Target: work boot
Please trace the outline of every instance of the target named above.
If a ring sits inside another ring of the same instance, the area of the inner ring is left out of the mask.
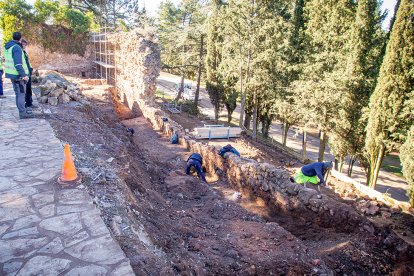
[[[34,118],[34,115],[30,113],[22,112],[23,113],[19,113],[19,118],[22,119]]]
[[[31,104],[33,105],[30,105],[32,106],[26,107],[26,111],[29,113],[32,112],[33,109],[37,109],[40,107],[36,105]]]
[[[33,109],[37,109],[40,107],[37,105],[33,104],[28,107],[29,108]]]

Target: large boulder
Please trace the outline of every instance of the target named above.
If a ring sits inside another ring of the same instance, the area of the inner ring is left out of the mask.
[[[49,97],[48,100],[49,105],[56,106],[58,103],[58,98],[56,97]]]
[[[64,89],[62,88],[57,88],[50,92],[48,96],[51,97],[58,97],[64,93]]]
[[[47,103],[48,101],[48,97],[46,96],[42,96],[38,98],[38,102],[41,103]]]
[[[63,93],[65,94],[61,94],[58,98],[58,103],[60,104],[64,104],[69,102],[70,101],[70,97],[67,94]]]

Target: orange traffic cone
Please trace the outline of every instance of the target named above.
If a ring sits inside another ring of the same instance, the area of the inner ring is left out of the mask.
[[[77,174],[73,159],[71,153],[69,144],[65,144],[64,151],[64,158],[62,168],[62,173],[61,177],[58,178],[58,182],[61,184],[72,184],[80,182],[81,178]]]

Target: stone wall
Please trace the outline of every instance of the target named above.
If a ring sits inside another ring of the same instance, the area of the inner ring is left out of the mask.
[[[48,51],[37,45],[29,44],[27,51],[30,59],[30,61],[35,70],[37,69],[42,70],[53,70],[61,73],[75,75],[81,77],[83,71],[86,77],[94,77],[94,71],[93,54],[92,47],[88,47],[85,53],[84,57],[78,55],[72,54],[52,53]]]
[[[283,168],[279,168],[267,163],[260,163],[254,160],[239,157],[231,153],[225,154],[224,158],[220,157],[217,153],[218,148],[195,140],[190,137],[185,135],[182,127],[170,119],[164,120],[169,116],[154,106],[147,102],[140,100],[138,103],[144,116],[151,122],[155,129],[159,130],[168,136],[175,132],[180,136],[179,143],[184,146],[190,151],[200,153],[203,157],[203,164],[209,173],[222,173],[233,186],[244,194],[254,198],[260,198],[265,201],[270,208],[277,212],[285,212],[302,214],[306,212],[308,218],[313,220],[322,226],[339,228],[344,231],[350,231],[364,223],[369,223],[351,207],[347,204],[343,204],[324,195],[318,194],[315,190],[298,185],[290,182],[288,172]]]
[[[116,33],[109,36],[109,40],[113,46],[115,54],[114,59],[116,66],[116,83],[118,96],[126,105],[133,110],[136,106],[139,99],[153,100],[156,89],[156,80],[159,75],[161,67],[160,54],[157,38],[151,30],[134,29],[133,31]]]

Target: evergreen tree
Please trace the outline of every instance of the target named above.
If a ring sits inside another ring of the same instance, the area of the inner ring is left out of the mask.
[[[283,131],[282,136],[282,144],[286,147],[287,139],[287,135],[290,127],[302,121],[303,115],[298,107],[298,103],[301,97],[294,88],[293,83],[298,80],[301,73],[301,65],[304,61],[305,51],[305,36],[304,38],[305,25],[304,10],[305,0],[295,0],[294,3],[291,23],[289,27],[289,41],[286,53],[286,57],[287,66],[285,67],[286,77],[285,81],[282,85],[287,87],[279,87],[278,92],[279,98],[277,102],[277,117],[282,123],[282,127]]]
[[[352,167],[357,158],[361,158],[364,146],[366,121],[362,117],[364,108],[368,106],[370,96],[375,88],[376,81],[382,59],[381,55],[385,37],[384,33],[381,29],[381,16],[379,6],[377,0],[359,0],[358,5],[355,22],[352,27],[350,35],[348,60],[343,84],[338,116],[334,119],[334,126],[331,134],[330,147],[333,154],[339,159],[340,163],[339,170],[342,171],[342,166],[347,155],[350,155],[350,165],[348,171],[349,177],[352,171]]]
[[[180,99],[184,90],[184,77],[193,78],[197,75],[196,103],[198,100],[199,90],[201,79],[201,75],[204,63],[205,30],[205,23],[207,17],[205,7],[201,1],[197,0],[182,0],[178,7],[169,1],[161,3],[158,15],[158,28],[161,45],[161,58],[164,69],[167,69],[174,73],[179,73],[181,76],[181,84],[177,95],[176,100]]]
[[[410,188],[407,192],[408,197],[409,195],[411,207],[414,207],[414,126],[412,126],[407,136],[407,138],[405,142],[402,146],[400,150],[400,157],[403,168],[403,174],[406,180],[409,184]]]
[[[370,110],[367,128],[367,137],[365,146],[369,163],[368,174],[368,182],[371,188],[375,188],[380,168],[385,154],[393,150],[397,149],[400,144],[405,141],[408,130],[414,123],[414,103],[413,99],[414,95],[413,91],[414,77],[414,2],[410,0],[401,0],[399,8],[396,14],[396,19],[394,24],[381,68],[376,88],[370,99]]]
[[[214,108],[215,116],[215,120],[218,121],[219,117],[219,113],[223,106],[223,86],[221,82],[221,77],[219,71],[219,67],[221,62],[222,56],[222,40],[221,31],[220,16],[219,16],[221,1],[212,1],[212,13],[208,20],[207,40],[207,44],[206,67],[207,71],[206,88],[209,95],[210,100]]]
[[[326,142],[327,138],[326,134],[331,130],[334,119],[338,111],[340,96],[340,86],[342,79],[344,70],[347,51],[346,50],[347,39],[355,16],[355,3],[351,0],[342,0],[338,1],[332,0],[311,0],[305,4],[305,13],[307,18],[306,29],[305,33],[309,42],[308,55],[299,81],[295,83],[294,87],[298,94],[302,95],[300,102],[298,104],[305,115],[307,121],[319,126],[321,133],[318,161],[323,161]]]

